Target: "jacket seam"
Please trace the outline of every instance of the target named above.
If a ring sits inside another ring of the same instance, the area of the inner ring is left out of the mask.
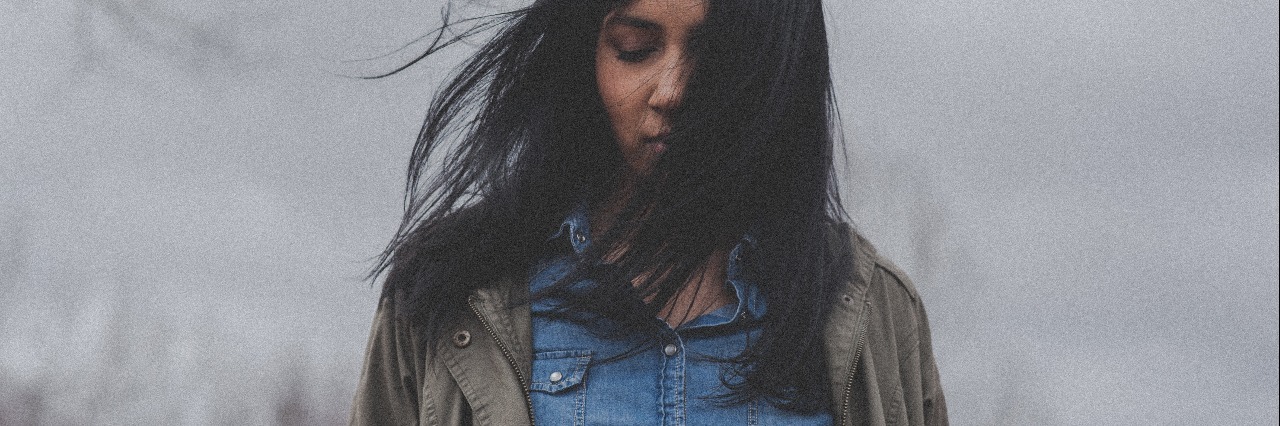
[[[880,259],[874,260],[876,269],[882,271],[894,280],[900,289],[906,292],[911,302],[915,303],[919,300],[918,291],[910,281],[903,278],[904,274],[899,271],[895,265],[887,264]]]

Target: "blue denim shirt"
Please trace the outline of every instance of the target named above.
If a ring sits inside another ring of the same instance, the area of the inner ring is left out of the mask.
[[[727,271],[728,283],[733,289],[737,302],[701,316],[672,329],[656,318],[665,328],[662,343],[645,345],[643,336],[602,337],[571,321],[547,314],[555,308],[555,301],[543,299],[532,303],[533,356],[530,386],[532,406],[537,424],[552,425],[828,425],[833,422],[829,413],[802,415],[780,410],[763,400],[725,407],[713,398],[728,393],[721,381],[721,369],[727,366],[718,360],[737,356],[761,331],[757,320],[766,310],[765,300],[748,280],[742,259],[744,247],[752,244],[748,237],[731,250]],[[551,285],[569,273],[575,260],[572,254],[566,253],[546,259],[534,268],[530,284],[531,290],[536,291]],[[570,214],[552,240],[561,243],[566,236],[575,253],[582,253],[591,242],[585,209],[579,209]]]

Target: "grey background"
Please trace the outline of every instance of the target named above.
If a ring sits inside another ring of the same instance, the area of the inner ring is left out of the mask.
[[[927,304],[953,422],[960,424],[1277,424],[1277,4],[1263,1],[892,1],[827,2],[832,55],[851,161],[843,181],[857,226],[914,277]],[[390,69],[414,49],[370,62],[342,62],[389,52],[436,26],[440,3],[314,1],[0,0],[0,424],[343,424],[378,291],[360,278],[397,224],[404,162],[433,87],[468,49],[463,46],[398,76],[371,82],[342,77]]]

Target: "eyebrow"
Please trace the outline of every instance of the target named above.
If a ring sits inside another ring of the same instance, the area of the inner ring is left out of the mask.
[[[665,31],[664,27],[659,23],[643,18],[632,15],[623,13],[614,15],[607,20],[604,26],[607,27],[615,25],[620,25],[643,30],[659,32],[660,33]],[[699,33],[703,27],[704,22],[698,22],[689,29],[693,33]]]
[[[609,21],[609,25],[617,24],[624,25],[640,29],[653,30],[661,30],[661,26],[654,22],[633,16],[625,15],[614,15]]]

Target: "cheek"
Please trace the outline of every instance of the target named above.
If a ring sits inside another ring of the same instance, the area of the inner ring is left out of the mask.
[[[606,108],[612,120],[616,121],[619,117],[619,114],[625,106],[624,90],[620,87],[618,73],[607,65],[603,64],[597,67],[597,82],[602,102]]]
[[[597,85],[601,98],[615,130],[620,133],[624,129],[633,128],[641,111],[636,103],[636,94],[638,87],[633,81],[632,76],[622,67],[612,63],[607,55],[597,55],[596,70]]]

